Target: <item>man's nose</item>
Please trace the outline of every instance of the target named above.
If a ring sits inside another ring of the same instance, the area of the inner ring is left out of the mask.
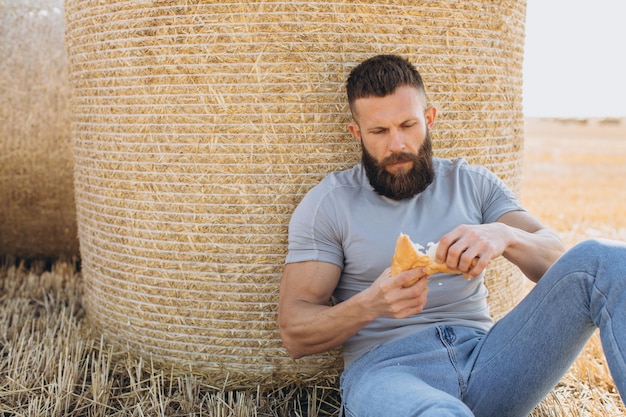
[[[390,137],[389,138],[389,151],[394,152],[402,151],[406,145],[404,136],[402,135],[400,131],[396,129],[392,129],[389,133]]]

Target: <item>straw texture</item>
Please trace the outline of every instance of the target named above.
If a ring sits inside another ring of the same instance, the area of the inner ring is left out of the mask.
[[[340,1],[186,2],[181,6],[164,1],[71,1],[66,2],[68,52],[70,61],[77,212],[89,317],[107,337],[158,363],[180,369],[190,368],[211,376],[217,384],[247,385],[316,381],[336,378],[342,366],[336,352],[293,361],[281,346],[276,323],[276,305],[279,281],[286,252],[287,225],[292,212],[304,193],[331,171],[347,168],[359,161],[358,147],[346,132],[349,115],[344,96],[344,78],[357,63],[377,53],[400,53],[416,63],[427,83],[431,100],[441,115],[433,136],[436,155],[444,157],[465,156],[471,162],[489,166],[515,190],[519,190],[522,140],[521,81],[525,1]],[[496,263],[489,277],[492,309],[496,318],[511,307],[521,293],[521,278],[510,266]]]
[[[64,32],[63,0],[5,0],[0,2],[0,256],[14,256],[22,258],[53,258],[79,255],[73,187],[73,163],[70,136],[69,94]]]

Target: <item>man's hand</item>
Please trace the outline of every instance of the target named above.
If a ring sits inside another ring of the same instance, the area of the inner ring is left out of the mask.
[[[364,293],[369,298],[371,307],[377,317],[403,318],[416,314],[422,311],[427,302],[428,282],[428,278],[425,272],[424,268],[415,268],[398,274],[394,276],[391,275],[391,268],[387,268],[373,283]]]
[[[565,248],[560,238],[552,231],[548,229],[537,219],[525,211],[514,211],[503,214],[495,223],[475,225],[459,225],[440,239],[436,257],[437,262],[445,263],[448,267],[457,269],[473,278],[481,274],[489,261],[501,255],[514,264],[532,281],[537,282],[560,255],[564,252]]]
[[[326,351],[340,345],[372,321],[380,317],[402,318],[421,312],[427,302],[427,279],[422,268],[417,268],[392,276],[388,267],[369,287],[337,305],[329,305],[331,296],[339,281],[341,269],[335,265],[316,261],[286,264],[281,282],[278,310],[280,332],[284,345],[291,356],[296,358]],[[402,287],[412,282],[416,283],[407,287]]]
[[[436,255],[436,262],[444,263],[450,268],[459,270],[471,278],[475,278],[483,272],[489,261],[503,254],[511,238],[509,229],[505,224],[496,222],[487,224],[475,225],[459,225],[440,239]]]

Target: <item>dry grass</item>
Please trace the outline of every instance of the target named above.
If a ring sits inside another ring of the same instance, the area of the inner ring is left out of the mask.
[[[561,234],[567,244],[571,245],[587,237],[605,237],[626,240],[626,120],[618,124],[591,120],[587,124],[529,120],[527,124],[525,163],[522,195],[525,206]]]
[[[338,392],[333,388],[312,386],[233,392],[214,386],[204,378],[193,374],[170,373],[102,342],[85,321],[82,303],[82,281],[75,262],[60,261],[51,265],[5,260],[0,269],[0,415],[33,416],[312,416],[337,415]],[[624,170],[626,166],[626,142],[606,129],[560,129],[552,131],[552,126],[528,125],[522,202],[532,211],[538,213],[544,222],[561,232],[569,246],[592,235],[624,239],[626,208],[619,203],[624,201]],[[626,413],[607,368],[597,334],[556,388],[533,413],[532,417],[570,416],[593,417],[620,416]]]
[[[198,375],[174,375],[149,363],[116,350],[88,331],[81,302],[82,284],[75,262],[61,261],[47,267],[44,263],[27,264],[6,259],[0,270],[0,416],[213,416],[217,417],[298,416],[325,416],[337,410],[337,390],[326,387],[289,387],[264,391],[226,392]]]

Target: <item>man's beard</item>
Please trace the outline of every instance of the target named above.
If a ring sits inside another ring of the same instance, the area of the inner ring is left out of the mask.
[[[371,185],[377,193],[394,200],[401,200],[410,198],[424,191],[433,181],[435,176],[432,159],[432,144],[429,132],[427,130],[425,139],[417,155],[408,153],[395,153],[387,157],[378,163],[362,143],[362,163],[368,178]],[[400,171],[396,173],[389,172],[385,167],[391,164],[408,161],[413,162],[411,169],[406,172]]]

